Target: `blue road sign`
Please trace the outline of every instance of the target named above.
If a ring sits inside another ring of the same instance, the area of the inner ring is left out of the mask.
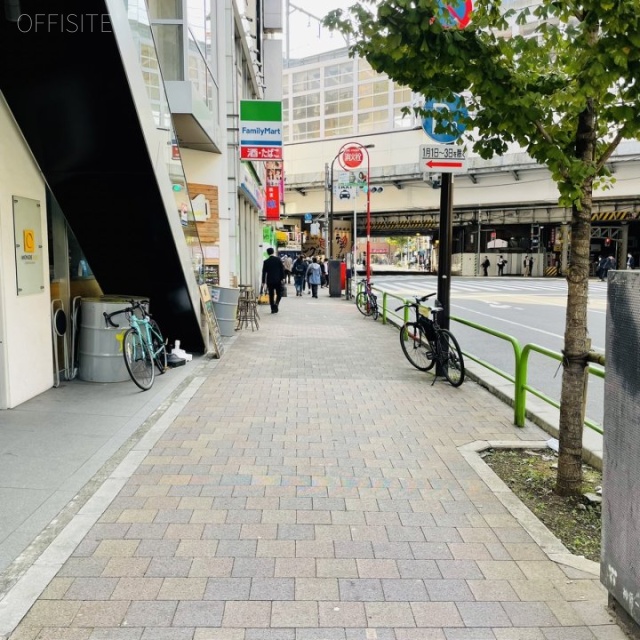
[[[448,119],[442,121],[442,126],[447,126],[452,123],[455,127],[455,131],[439,132],[435,132],[436,124],[436,120],[431,116],[423,118],[422,123],[422,128],[429,137],[436,142],[445,144],[454,142],[460,137],[467,127],[466,123],[459,121],[468,117],[468,113],[462,96],[456,95],[455,99],[447,102],[431,99],[427,99],[423,107],[425,111],[448,111],[450,120]]]
[[[312,222],[312,214],[310,213],[305,213],[304,216],[304,221],[307,222]]]

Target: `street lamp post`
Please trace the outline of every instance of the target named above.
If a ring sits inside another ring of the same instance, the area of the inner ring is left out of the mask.
[[[332,243],[333,235],[334,192],[333,172],[335,160],[339,160],[341,166],[346,170],[352,170],[357,168],[365,157],[367,162],[366,179],[366,211],[367,221],[366,232],[367,236],[366,245],[366,276],[367,286],[370,282],[371,264],[370,247],[371,225],[370,192],[370,157],[368,149],[373,148],[374,144],[363,145],[357,142],[348,142],[341,147],[338,153],[333,159],[330,166],[330,178],[329,221],[330,235],[329,242]],[[351,156],[358,153],[362,154],[360,158]],[[353,236],[355,238],[356,231],[354,223]],[[329,250],[330,257],[332,252],[330,245]],[[355,263],[352,268],[355,272]]]

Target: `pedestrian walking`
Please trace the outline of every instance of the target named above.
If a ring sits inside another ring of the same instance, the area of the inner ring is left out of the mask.
[[[490,262],[487,255],[486,257],[485,255],[484,260],[481,264],[481,265],[483,269],[483,276],[488,276],[488,269],[491,263]]]
[[[283,256],[283,264],[285,272],[285,278],[287,283],[291,283],[293,259],[288,255]]]
[[[318,264],[316,257],[312,257],[312,262],[309,266],[307,272],[307,276],[313,298],[318,298],[318,287],[321,283],[321,274],[322,270],[320,264]]]
[[[284,284],[285,273],[282,261],[274,255],[274,249],[270,247],[267,250],[268,257],[263,261],[262,278],[262,282],[266,285],[268,292],[270,305],[272,314],[278,313],[279,309],[279,305],[282,295],[282,288]]]
[[[497,262],[498,272],[499,277],[504,275],[504,268],[507,262],[502,255],[500,255]]]
[[[628,253],[627,258],[626,267],[629,271],[630,270],[634,269],[635,265],[635,262],[633,257],[631,253]]]
[[[307,270],[307,266],[304,260],[302,255],[300,254],[295,261],[292,266],[292,272],[294,279],[294,284],[296,292],[296,296],[302,296],[304,285],[305,275]]]

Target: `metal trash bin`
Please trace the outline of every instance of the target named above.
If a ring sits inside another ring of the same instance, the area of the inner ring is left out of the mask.
[[[122,382],[130,379],[123,357],[123,342],[124,334],[129,327],[124,315],[119,316],[113,320],[121,326],[117,328],[106,325],[103,313],[112,313],[126,306],[132,300],[145,298],[106,295],[99,297],[82,299],[80,327],[78,347],[78,377],[82,380],[92,382]]]
[[[228,288],[216,286],[212,286],[210,289],[214,309],[220,330],[221,337],[231,337],[235,335],[235,331],[237,320],[237,309],[240,292],[240,288]]]

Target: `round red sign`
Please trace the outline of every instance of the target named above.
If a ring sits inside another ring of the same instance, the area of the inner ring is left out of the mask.
[[[347,168],[354,169],[358,167],[362,164],[364,158],[364,154],[362,150],[355,146],[349,146],[342,152],[341,163]]]

